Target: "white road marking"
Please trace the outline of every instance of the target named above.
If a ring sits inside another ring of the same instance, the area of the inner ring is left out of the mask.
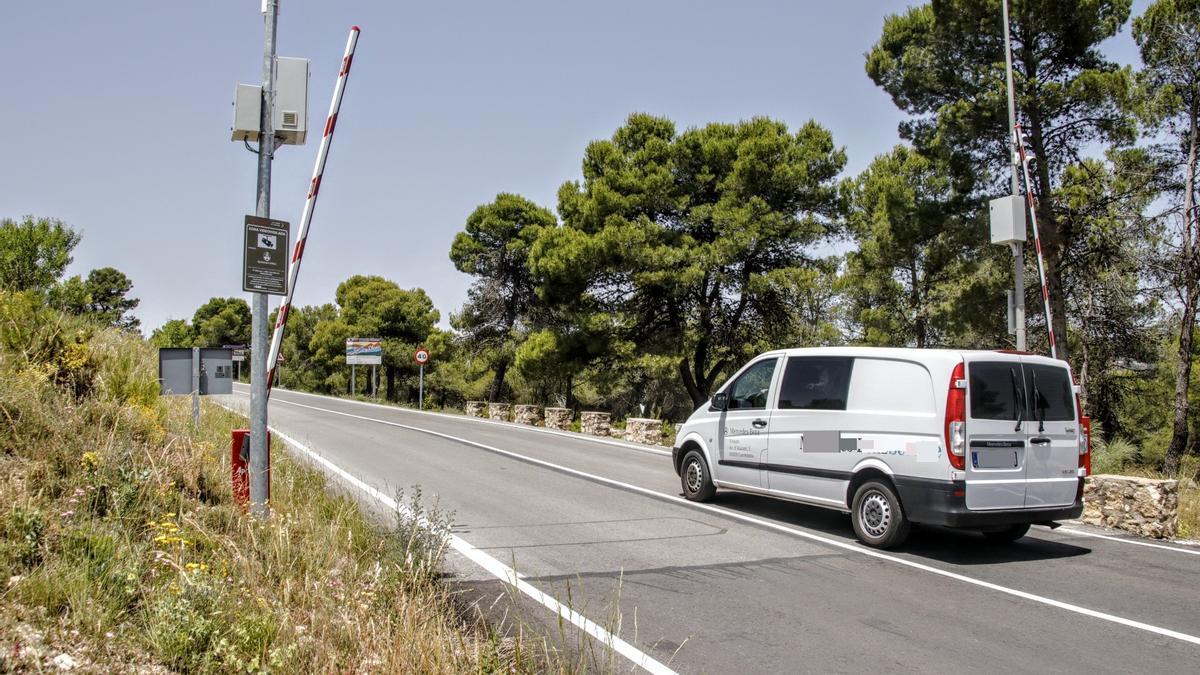
[[[1116,542],[1153,548],[1195,555],[1200,555],[1200,549],[1192,549],[1170,546],[1148,542],[1079,530],[1065,527],[1062,527],[1052,531],[1059,533],[1068,533],[1080,536],[1098,538]]]
[[[674,671],[568,606],[524,580],[524,576],[477,548],[457,535],[449,534],[449,543],[451,547],[504,583],[512,586],[628,659],[640,668],[657,675],[676,675]],[[297,440],[273,427],[268,427],[272,433],[389,509],[407,512],[407,508],[399,504],[395,500],[359,479]]]
[[[673,503],[710,512],[724,517],[742,521],[893,563],[1089,617],[1175,639],[1200,646],[1200,637],[1095,610],[974,578],[914,561],[908,560],[876,550],[819,535],[803,530],[707,504],[692,502],[681,497],[660,492],[560,465],[456,436],[395,422],[281,400],[276,401],[280,403],[400,428],[442,438],[569,474]]]
[[[292,394],[384,409],[388,411],[440,417],[460,422],[465,421],[478,424],[496,425],[523,431],[553,435],[583,441],[619,447],[648,453],[669,456],[673,453],[669,450],[664,450],[658,447],[575,433],[496,420],[407,408],[341,398],[286,389],[276,388],[275,391],[281,391]],[[247,392],[235,391],[235,394],[247,395]]]

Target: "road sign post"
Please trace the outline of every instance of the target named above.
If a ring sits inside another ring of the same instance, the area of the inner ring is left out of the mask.
[[[414,360],[419,366],[419,389],[418,408],[423,410],[424,368],[425,364],[429,361],[430,357],[429,352],[423,348],[418,348],[413,355]]]
[[[374,377],[374,367],[382,363],[382,338],[347,338],[346,343],[346,363],[351,366],[350,394],[353,396],[357,395],[356,378],[356,365],[372,365],[372,381]]]
[[[244,289],[252,292],[251,387],[250,422],[249,473],[251,510],[256,516],[265,517],[269,512],[269,455],[267,413],[269,382],[267,357],[268,353],[268,288],[247,288],[244,284]],[[264,23],[264,47],[262,63],[262,78],[257,177],[256,186],[256,217],[270,220],[271,164],[275,147],[274,119],[276,38],[278,18],[278,0],[265,0],[262,4]],[[279,256],[286,264],[287,244],[279,250]],[[286,266],[283,286],[286,293]],[[247,218],[247,232],[251,224]]]
[[[197,346],[192,348],[192,419],[193,427],[198,427],[200,420],[200,350]]]

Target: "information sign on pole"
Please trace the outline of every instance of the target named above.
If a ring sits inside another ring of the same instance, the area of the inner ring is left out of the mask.
[[[351,365],[380,365],[382,361],[382,340],[378,338],[347,338],[346,343],[346,364]]]
[[[245,220],[245,235],[243,255],[243,291],[286,296],[288,280],[289,238],[289,224],[285,221],[246,215]]]

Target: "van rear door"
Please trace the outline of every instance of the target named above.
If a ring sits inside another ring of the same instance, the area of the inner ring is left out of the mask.
[[[1044,358],[1022,357],[1027,403],[1027,433],[1025,506],[1033,508],[1069,505],[1075,502],[1078,489],[1079,431],[1073,387],[1069,371],[1065,363]]]
[[[967,508],[973,510],[1004,509],[1020,509],[1026,505],[1026,452],[1027,427],[1023,403],[1025,383],[1021,360],[1018,356],[998,353],[965,354],[968,396],[966,430],[967,434],[965,499]]]

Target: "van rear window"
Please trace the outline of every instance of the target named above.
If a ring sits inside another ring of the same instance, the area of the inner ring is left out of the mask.
[[[1074,394],[1067,368],[1038,364],[1024,364],[1025,382],[1028,399],[1028,412],[1027,419],[1049,421],[1073,421],[1075,417],[1075,407]]]
[[[970,414],[973,419],[1000,420],[1016,420],[1018,416],[1017,404],[1019,391],[1023,390],[1023,378],[1020,362],[972,362],[969,366]]]
[[[1041,364],[1022,364],[1014,362],[974,362],[969,365],[970,414],[972,418],[987,420],[1018,420],[1018,399],[1023,407],[1021,418],[1025,420],[1062,421],[1075,421],[1074,393],[1068,370],[1064,367]]]

